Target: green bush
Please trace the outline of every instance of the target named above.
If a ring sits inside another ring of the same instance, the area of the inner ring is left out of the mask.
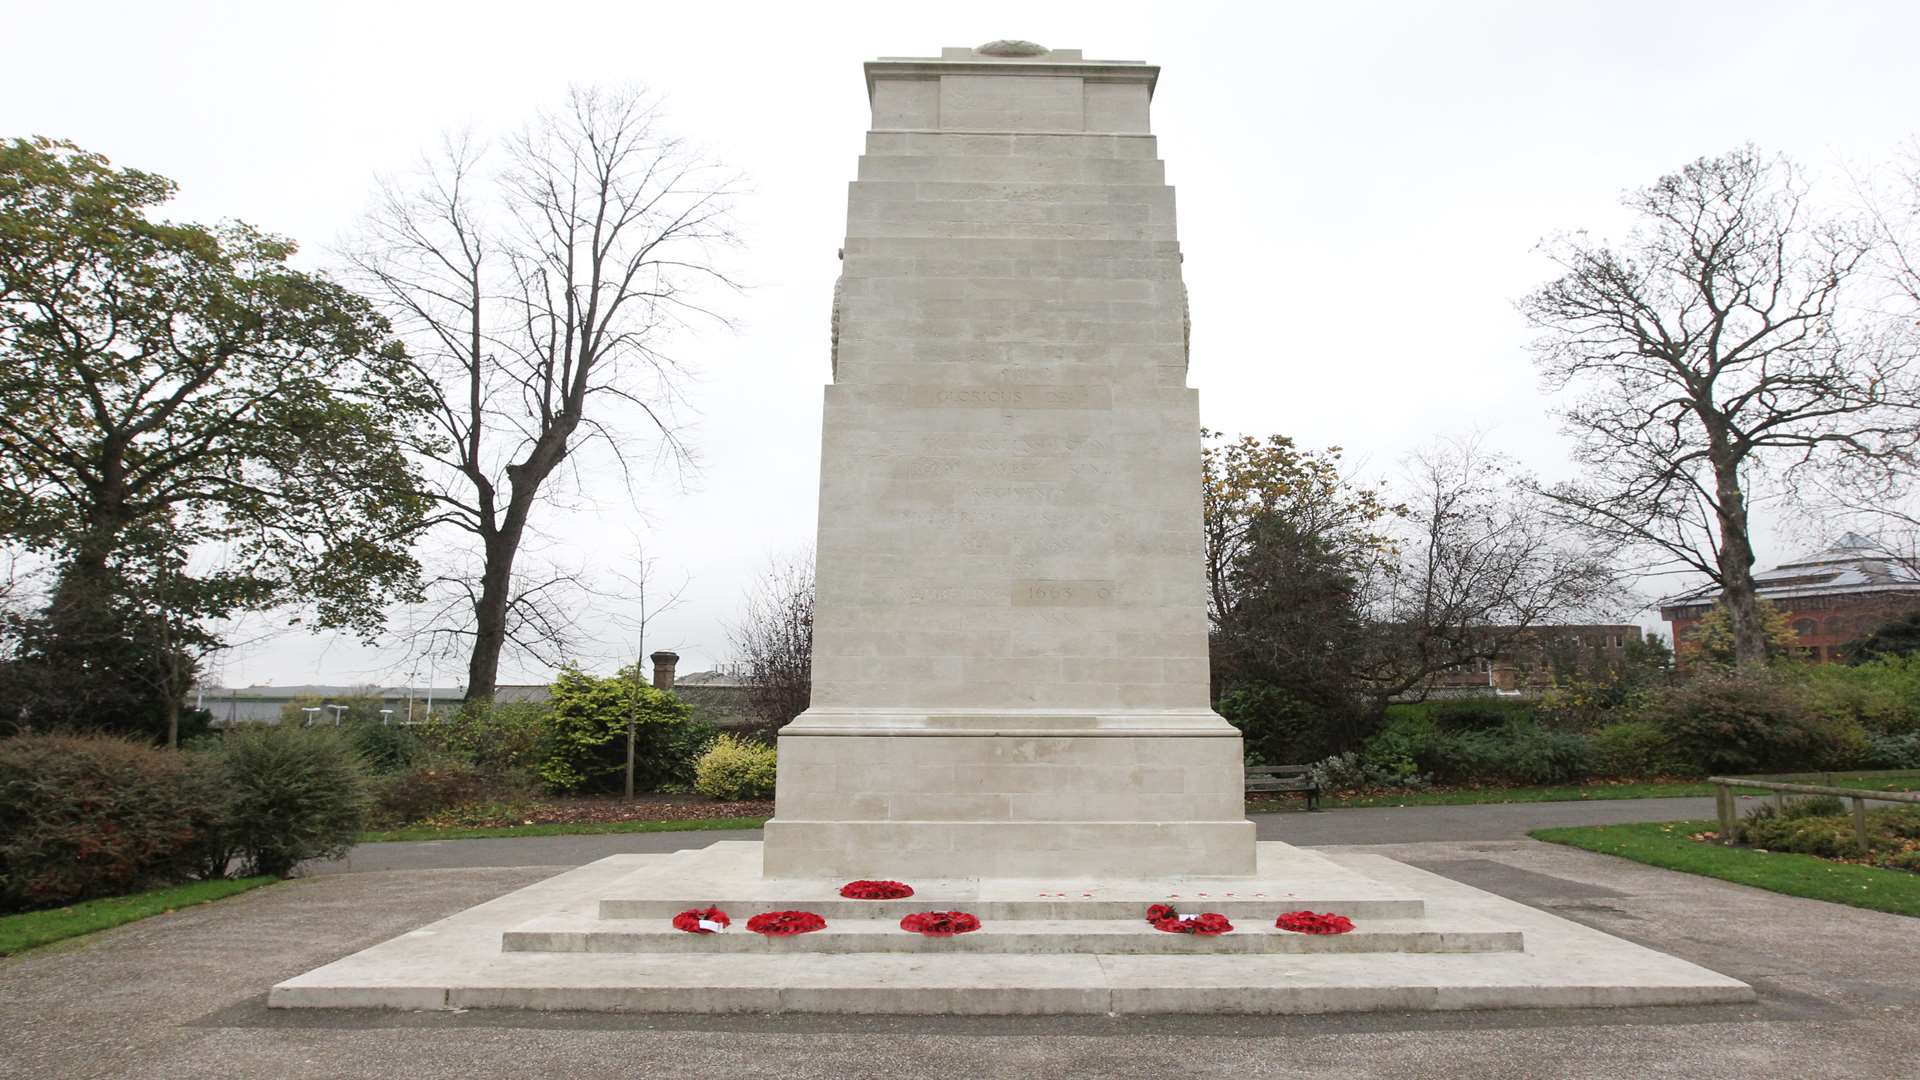
[[[375,722],[355,722],[344,729],[353,748],[368,768],[377,773],[393,773],[411,768],[426,752],[420,736],[411,728],[400,724]]]
[[[776,748],[769,745],[737,739],[728,734],[719,734],[696,760],[694,786],[696,791],[711,798],[726,800],[765,799],[774,795],[776,776]]]
[[[690,708],[675,696],[646,684],[631,666],[613,677],[595,677],[570,666],[552,683],[548,729],[537,774],[552,790],[573,793],[619,791],[623,785],[628,724],[635,727],[635,790],[657,790],[665,786],[691,785],[695,758],[715,736],[711,726],[695,719]]]
[[[1920,861],[1912,857],[1920,851],[1911,841],[1920,838],[1920,807],[1902,806],[1867,811],[1866,817],[1870,851],[1861,850],[1849,808],[1840,798],[1823,796],[1788,801],[1783,812],[1765,804],[1749,812],[1736,826],[1736,838],[1742,843],[1772,851],[1792,852],[1830,858],[1856,859],[1866,855],[1873,864],[1900,869],[1920,869]]]
[[[1777,815],[1784,820],[1793,820],[1820,817],[1833,817],[1848,812],[1848,806],[1835,796],[1811,796],[1787,800],[1784,808]]]
[[[436,714],[419,728],[422,740],[429,747],[458,756],[481,771],[498,774],[520,772],[532,776],[540,765],[547,743],[550,709],[546,703],[500,703],[486,700],[465,703],[457,710]]]
[[[1222,695],[1215,710],[1242,732],[1246,761],[1251,764],[1292,764],[1313,760],[1325,754],[1327,741],[1321,719],[1313,707],[1282,688],[1264,683],[1253,683],[1238,687]]]
[[[394,827],[419,822],[458,808],[483,803],[522,806],[532,797],[533,779],[521,772],[495,772],[476,767],[457,757],[441,756],[407,770],[381,777],[374,783],[372,820],[380,827]]]
[[[1322,759],[1310,766],[1312,779],[1324,791],[1419,790],[1429,787],[1429,778],[1418,773],[1416,764],[1409,758],[1382,760],[1364,758],[1360,753],[1352,751]]]
[[[1536,709],[1531,703],[1490,696],[1477,695],[1465,697],[1432,699],[1418,703],[1401,703],[1388,706],[1387,713],[1390,721],[1404,717],[1427,719],[1441,732],[1487,731],[1502,728],[1514,722],[1532,722],[1536,720]]]
[[[220,795],[193,757],[152,747],[143,741],[104,736],[25,734],[0,740],[0,911],[58,906],[184,880],[200,869],[204,848],[220,828]]]
[[[1652,722],[1641,720],[1628,720],[1608,724],[1595,730],[1588,737],[1594,760],[1594,775],[1618,779],[1647,778],[1666,775],[1698,773],[1695,769],[1676,754],[1670,738],[1662,728]]]
[[[1878,735],[1869,733],[1863,767],[1874,769],[1920,769],[1920,732],[1901,735]]]
[[[337,857],[350,848],[367,823],[371,804],[367,772],[345,735],[328,727],[300,728],[286,724],[229,729],[214,757],[228,800],[227,840],[234,854],[245,861],[248,873],[288,877],[298,863],[307,859]]]
[[[1836,721],[1856,723],[1872,734],[1899,734],[1920,732],[1920,654],[1880,658],[1854,666],[1832,665],[1813,665],[1802,672],[1801,695],[1810,714]]]
[[[1739,831],[1739,841],[1754,847],[1826,857],[1856,857],[1863,854],[1854,833],[1851,820],[1838,817],[1814,817],[1792,818],[1774,814],[1756,817],[1751,815],[1742,822]]]
[[[1531,721],[1510,720],[1497,729],[1456,731],[1444,731],[1430,717],[1422,715],[1395,720],[1368,742],[1362,753],[1363,760],[1383,768],[1395,768],[1410,760],[1415,773],[1431,775],[1435,782],[1446,784],[1557,784],[1577,782],[1591,775],[1594,757],[1587,741],[1578,735],[1548,730]]]
[[[1677,755],[1695,770],[1718,774],[1749,774],[1834,766],[1822,763],[1846,757],[1850,732],[1834,724],[1816,722],[1799,696],[1790,676],[1774,671],[1741,668],[1702,674],[1688,683],[1651,694],[1641,718],[1666,732]],[[1864,751],[1864,734],[1860,736],[1860,750]]]

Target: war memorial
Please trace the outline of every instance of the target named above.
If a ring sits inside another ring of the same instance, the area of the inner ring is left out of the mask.
[[[761,843],[725,842],[671,854],[614,856],[510,894],[275,986],[273,1007],[510,1008],[703,1012],[1000,1013],[1307,1013],[1349,1010],[1658,1005],[1752,1000],[1745,983],[1380,856],[1318,852],[1257,839],[1244,813],[1240,735],[1209,708],[1197,393],[1186,385],[1188,322],[1173,198],[1148,120],[1158,69],[1015,41],[866,64],[872,123],[849,200],[825,394],[812,707],[780,733],[777,811]],[[1346,932],[1305,933],[1279,926],[1296,912],[1341,916]],[[912,932],[921,912],[965,913],[978,929]],[[911,897],[866,900],[851,879],[909,883]],[[751,932],[777,914],[797,933]]]

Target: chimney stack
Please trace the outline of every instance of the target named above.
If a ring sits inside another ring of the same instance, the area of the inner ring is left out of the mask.
[[[653,670],[652,683],[655,688],[664,691],[671,691],[675,683],[675,670],[679,657],[677,653],[663,650],[651,653],[650,658],[654,665]]]

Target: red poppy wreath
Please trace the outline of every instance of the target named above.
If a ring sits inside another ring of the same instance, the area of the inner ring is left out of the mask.
[[[1354,930],[1354,923],[1347,917],[1331,913],[1319,914],[1309,911],[1295,911],[1281,914],[1276,921],[1276,928],[1303,934],[1339,934]]]
[[[853,899],[870,900],[898,899],[914,896],[914,891],[912,887],[901,882],[889,880],[869,880],[863,879],[849,882],[841,887],[839,892],[842,897]]]
[[[815,913],[803,911],[785,910],[758,914],[750,918],[746,926],[749,931],[769,936],[787,936],[811,932],[824,929],[827,924],[823,917]]]
[[[904,930],[932,937],[952,936],[978,930],[981,924],[977,917],[969,913],[958,911],[931,911],[910,914],[901,919],[900,926]]]
[[[1156,904],[1149,907],[1146,914],[1147,920],[1156,929],[1164,932],[1211,936],[1229,932],[1234,928],[1225,916],[1211,912],[1184,918],[1170,905]]]
[[[731,925],[728,915],[716,907],[690,909],[675,915],[672,920],[672,924],[675,929],[696,934],[709,934],[725,929]]]

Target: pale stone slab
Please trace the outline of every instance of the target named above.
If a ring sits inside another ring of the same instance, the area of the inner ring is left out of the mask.
[[[1478,952],[1335,952],[1317,944],[1305,953],[1222,952],[1221,939],[1181,942],[1193,955],[1114,952],[984,952],[957,939],[904,952],[824,951],[800,939],[724,952],[679,945],[678,951],[548,953],[503,951],[503,936],[537,921],[583,933],[610,892],[671,880],[687,890],[685,904],[703,903],[756,880],[746,871],[758,859],[750,844],[731,844],[714,853],[614,857],[549,879],[282,983],[269,996],[272,1007],[510,1008],[716,1012],[810,1012],[984,1014],[1193,1012],[1302,1013],[1352,1010],[1697,1004],[1753,1000],[1752,989],[1732,979],[1523,905],[1372,855],[1323,856],[1282,845],[1261,844],[1262,870],[1319,867],[1350,886],[1371,881],[1381,898],[1424,897],[1425,918],[1379,918],[1371,933],[1405,935],[1404,944],[1418,948],[1422,933],[1519,934],[1524,949]],[[1072,918],[1053,928],[1027,927],[1036,945],[1050,932],[1078,936],[1077,945],[1110,947],[1141,932],[1113,924],[1100,930]],[[1015,900],[1032,883],[937,884]],[[872,926],[842,931],[843,939],[894,940]],[[1081,892],[1137,890],[1136,883],[1092,883]],[[1194,898],[1190,912],[1219,906],[1226,898]],[[1053,897],[1053,902],[1078,905],[1094,897]],[[1245,940],[1265,943],[1275,935],[1247,933]],[[925,941],[895,930],[901,941]]]
[[[1232,932],[1211,937],[1162,932],[1145,923],[1137,906],[1128,916],[1103,919],[984,919],[979,930],[950,937],[928,937],[900,931],[898,917],[878,910],[831,917],[809,906],[829,922],[825,930],[784,938],[768,937],[734,928],[703,937],[673,929],[667,916],[619,922],[575,915],[541,916],[504,933],[503,948],[507,952],[768,954],[921,953],[944,955],[965,953],[1147,955],[1161,956],[1338,953],[1453,953],[1518,952],[1524,945],[1519,931],[1495,929],[1481,921],[1453,925],[1426,919],[1369,919],[1353,932],[1339,935],[1306,935],[1279,930],[1271,924],[1279,905],[1269,902],[1256,912],[1253,904]],[[908,911],[949,910],[945,904],[927,900]]]

